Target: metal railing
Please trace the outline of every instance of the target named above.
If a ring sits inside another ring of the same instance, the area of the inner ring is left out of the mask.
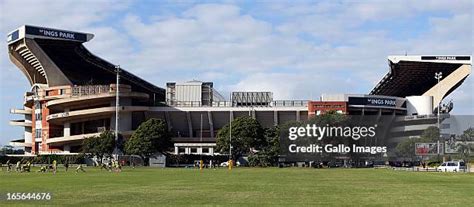
[[[271,106],[278,107],[307,107],[308,105],[308,100],[276,100],[272,102]]]
[[[249,105],[237,106],[232,103],[233,102],[227,101],[214,101],[209,105],[203,105],[202,102],[198,101],[168,101],[167,100],[166,105],[170,106],[179,107],[307,107],[308,105],[308,101],[306,100],[276,100],[271,102],[267,105]]]
[[[437,118],[437,115],[435,114],[430,114],[428,115],[413,115],[405,116],[404,119],[407,120],[411,120],[428,119],[432,119]],[[445,118],[449,118],[450,116],[449,114],[445,113],[444,114],[440,114],[440,118],[445,119]]]
[[[72,96],[81,96],[94,95],[98,94],[107,93],[111,92],[111,88],[110,85],[88,85],[84,86],[74,86],[70,89],[72,89]]]

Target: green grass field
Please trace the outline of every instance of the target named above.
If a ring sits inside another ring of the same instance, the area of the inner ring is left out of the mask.
[[[87,206],[93,205],[106,206],[148,206],[165,205],[169,206],[210,205],[215,206],[242,205],[249,206],[264,205],[268,206],[272,205],[307,205],[354,206],[365,205],[378,206],[382,205],[401,206],[474,206],[474,174],[454,173],[403,172],[384,169],[314,169],[292,168],[279,169],[275,168],[237,168],[230,171],[223,169],[206,169],[202,171],[195,169],[173,169],[141,168],[131,169],[127,168],[121,173],[112,173],[88,167],[86,173],[64,172],[62,168],[55,176],[51,173],[8,173],[4,171],[0,173],[0,191],[2,198],[0,206],[9,205],[64,205]],[[4,201],[6,192],[51,192],[53,198],[49,201]]]

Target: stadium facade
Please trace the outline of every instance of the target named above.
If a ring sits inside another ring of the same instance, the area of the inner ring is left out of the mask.
[[[117,66],[110,63],[94,55],[82,45],[93,38],[92,34],[25,25],[8,34],[8,51],[10,59],[23,73],[31,84],[31,90],[25,93],[23,106],[18,109],[11,109],[11,113],[21,115],[22,119],[9,121],[11,125],[23,127],[24,133],[21,138],[13,140],[10,144],[25,148],[25,153],[30,155],[49,154],[72,154],[80,152],[82,141],[88,137],[100,134],[103,130],[115,130],[115,109],[116,92],[119,88],[119,131],[125,138],[129,137],[140,124],[150,118],[159,118],[165,120],[172,135],[176,154],[214,154],[216,132],[236,117],[251,116],[260,122],[263,127],[270,127],[290,121],[302,121],[314,116],[330,111],[353,115],[368,115],[393,117],[388,121],[399,124],[384,135],[383,143],[396,143],[404,139],[420,135],[423,130],[436,124],[438,105],[441,105],[440,114],[445,118],[452,108],[452,104],[440,104],[444,98],[461,85],[471,72],[471,56],[389,56],[389,71],[369,94],[324,94],[318,101],[304,100],[274,100],[271,92],[232,92],[228,101],[215,90],[212,82],[191,81],[182,83],[167,83],[165,88],[161,88],[138,77],[122,69],[120,71],[120,85],[116,85]],[[442,78],[438,81],[434,77],[436,72],[442,72]]]

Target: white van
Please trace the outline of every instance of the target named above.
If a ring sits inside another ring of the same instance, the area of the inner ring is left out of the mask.
[[[449,161],[441,164],[437,169],[437,171],[442,172],[465,172],[466,170],[466,166],[464,162],[465,161]]]

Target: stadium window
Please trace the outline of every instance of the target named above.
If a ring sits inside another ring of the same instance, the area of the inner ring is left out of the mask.
[[[185,152],[185,148],[178,148],[178,154],[184,154]]]
[[[36,129],[35,132],[35,138],[41,138],[41,131],[43,130],[39,129]]]
[[[37,121],[41,121],[42,119],[42,114],[40,113],[35,113],[35,120]]]
[[[202,152],[203,154],[208,153],[209,153],[210,149],[209,151],[209,148],[202,148]]]
[[[191,153],[197,153],[197,148],[191,148]]]
[[[40,109],[41,111],[41,105],[39,101],[36,101],[35,104],[35,109]]]

